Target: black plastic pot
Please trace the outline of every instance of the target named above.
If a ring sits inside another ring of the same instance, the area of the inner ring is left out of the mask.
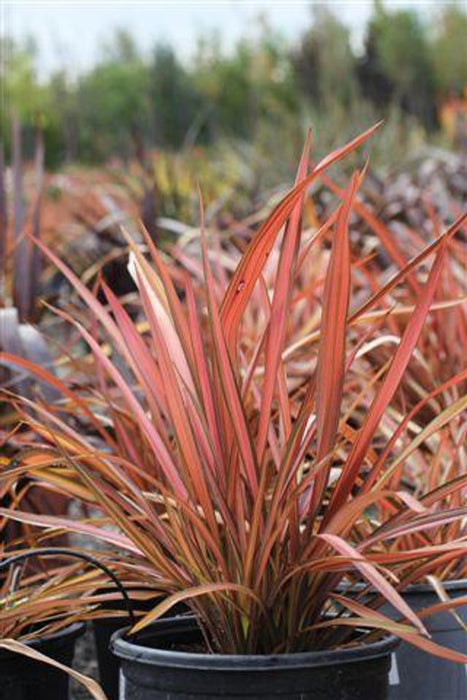
[[[128,624],[128,615],[126,611],[126,605],[123,599],[102,603],[103,616],[93,621],[93,628],[98,665],[100,684],[109,700],[119,700],[119,682],[120,664],[119,660],[110,650],[110,641],[113,634]],[[158,596],[144,600],[132,600],[132,608],[136,610],[149,611],[162,599]],[[122,611],[122,615],[117,617],[107,617],[105,610]],[[135,591],[134,589],[127,589],[130,599]]]
[[[391,653],[397,642],[394,637],[369,645],[362,645],[351,649],[281,655],[253,656],[215,655],[172,650],[181,644],[186,646],[203,641],[194,617],[180,617],[160,620],[137,636],[136,641],[126,639],[126,630],[121,630],[112,637],[111,648],[121,661],[121,677],[120,696],[121,700],[229,700],[265,700],[270,698],[293,700],[384,700],[388,697],[388,677]]]
[[[69,696],[69,676],[65,672],[55,669],[48,665],[25,656],[2,649],[0,653],[0,700],[66,700]],[[72,666],[76,639],[84,633],[85,624],[78,623],[70,626],[61,631],[49,636],[29,642],[29,646],[55,660],[68,666]]]
[[[93,621],[93,628],[98,666],[99,680],[101,686],[108,700],[118,700],[119,692],[119,678],[120,664],[118,659],[110,651],[110,640],[114,633],[120,629],[126,622],[126,618],[101,618],[103,619]]]
[[[390,700],[460,700],[467,697],[467,670],[464,665],[447,661],[426,653],[406,643],[401,643],[396,652],[391,674]],[[423,619],[424,623],[431,635],[433,641],[462,653],[467,654],[467,634],[453,615],[449,612],[442,612]],[[409,588],[402,594],[414,612],[439,603],[439,598],[431,586],[420,584]],[[452,598],[467,596],[467,579],[458,581],[444,582],[443,586]],[[467,624],[467,605],[456,609],[458,616]]]

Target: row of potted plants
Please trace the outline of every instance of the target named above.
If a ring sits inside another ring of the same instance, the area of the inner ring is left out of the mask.
[[[129,268],[139,292],[140,313],[136,319],[103,281],[92,292],[42,243],[37,244],[73,286],[86,309],[55,311],[78,331],[83,345],[92,353],[93,382],[80,374],[62,379],[28,360],[3,353],[2,361],[53,387],[61,399],[53,403],[8,395],[22,419],[24,449],[1,473],[2,489],[16,494],[11,507],[0,509],[1,517],[22,523],[27,530],[22,543],[31,552],[46,539],[65,532],[88,536],[105,545],[92,554],[134,594],[137,623],[122,627],[111,639],[112,652],[121,661],[120,694],[122,698],[336,698],[388,698],[390,675],[392,697],[422,696],[424,679],[439,686],[444,698],[459,698],[465,686],[463,645],[439,635],[434,619],[457,629],[464,602],[465,506],[461,499],[467,476],[461,471],[459,427],[467,402],[461,391],[467,375],[462,370],[426,390],[403,417],[404,382],[430,309],[456,308],[457,301],[436,298],[454,235],[464,226],[466,216],[459,217],[448,230],[364,298],[353,299],[353,278],[360,276],[365,261],[352,260],[348,226],[365,172],[355,172],[331,218],[309,235],[303,229],[303,208],[307,189],[325,170],[364,143],[373,134],[374,127],[309,169],[310,138],[305,145],[294,186],[253,236],[230,275],[215,261],[222,246],[204,230],[202,200],[200,236],[202,277],[196,279],[163,256],[145,235],[146,254],[124,231],[130,252]],[[26,621],[28,607],[44,616],[34,620],[46,637],[49,623],[109,617],[108,604],[119,595],[106,588],[101,574],[81,570],[75,562],[63,568],[58,609],[56,588],[40,610],[26,595],[26,614],[6,596],[2,598],[0,625],[14,610]],[[88,510],[88,517],[76,519],[23,510],[19,483],[78,499]],[[432,475],[420,481],[407,466],[427,459],[433,440],[441,440]],[[418,287],[412,305],[391,308],[392,295],[410,279]],[[312,256],[327,258],[326,272],[313,281],[305,274]],[[428,653],[438,660],[434,679],[424,670],[412,670]],[[378,367],[374,349],[388,344],[387,323],[393,355]],[[456,397],[426,420],[426,408],[435,405],[440,394]],[[414,604],[419,583],[432,598]],[[116,677],[106,682],[110,697],[116,697]],[[303,322],[311,307],[321,306],[321,313]],[[408,647],[421,653],[406,664]],[[426,279],[417,273],[432,258]]]

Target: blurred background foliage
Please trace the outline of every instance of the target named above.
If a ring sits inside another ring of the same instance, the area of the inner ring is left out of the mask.
[[[201,38],[191,60],[182,62],[169,45],[156,45],[150,56],[141,52],[136,41],[123,30],[118,31],[107,46],[103,46],[98,63],[72,81],[63,68],[39,82],[36,74],[37,54],[32,40],[20,45],[5,37],[1,43],[4,98],[1,105],[2,139],[9,159],[11,150],[11,122],[15,119],[21,123],[24,155],[32,159],[38,126],[43,131],[47,167],[54,168],[71,162],[102,163],[116,156],[126,161],[153,148],[176,151],[197,146],[215,147],[221,140],[254,144],[256,156],[274,154],[275,148],[283,153],[285,136],[292,160],[306,128],[312,122],[323,151],[382,116],[389,123],[380,147],[386,147],[385,159],[396,158],[414,143],[430,141],[465,146],[467,65],[467,13],[461,4],[440,5],[427,23],[411,10],[387,9],[376,0],[361,52],[354,50],[348,29],[327,6],[316,6],[303,33],[292,46],[259,19],[256,40],[241,40],[231,52],[224,51],[216,35]]]

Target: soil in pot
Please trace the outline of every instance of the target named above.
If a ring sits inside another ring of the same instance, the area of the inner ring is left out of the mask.
[[[372,644],[362,644],[348,649],[283,655],[255,656],[241,656],[195,653],[181,649],[197,649],[202,642],[201,633],[193,617],[161,619],[137,636],[136,640],[128,641],[125,630],[118,631],[112,638],[112,650],[121,660],[120,700],[239,700],[263,700],[275,698],[286,700],[386,700],[388,696],[388,676],[391,663],[391,652],[398,643],[393,636]]]
[[[467,670],[464,665],[444,660],[426,653],[406,643],[401,643],[395,654],[391,676],[390,696],[391,700],[460,700],[467,697]],[[455,617],[449,612],[442,612],[423,619],[434,642],[465,654],[467,653],[467,634]],[[439,598],[430,585],[415,585],[404,591],[404,597],[412,609],[417,611],[439,603]],[[454,598],[467,595],[467,578],[459,581],[446,582],[443,584],[450,597]],[[467,625],[467,605],[456,609],[457,614]]]
[[[69,677],[66,673],[53,668],[46,664],[15,653],[0,649],[0,700],[66,700],[69,696]],[[85,632],[85,624],[77,623],[52,635],[31,641],[29,645],[38,651],[67,666],[72,666],[76,639]]]

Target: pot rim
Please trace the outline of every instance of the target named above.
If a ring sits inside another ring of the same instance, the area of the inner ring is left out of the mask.
[[[27,646],[40,650],[41,645],[58,644],[63,640],[71,641],[75,640],[84,633],[86,626],[86,622],[76,622],[51,634],[29,640],[22,642]],[[13,654],[17,656],[12,650],[6,649],[0,649],[0,659],[3,660]],[[20,638],[19,641],[23,641]]]
[[[285,670],[333,665],[345,662],[349,663],[367,660],[388,655],[400,642],[394,635],[388,635],[382,640],[365,645],[361,644],[353,648],[345,649],[335,649],[287,654],[253,655],[210,654],[194,653],[147,647],[128,640],[125,637],[130,628],[126,627],[119,630],[112,635],[110,646],[113,653],[122,660],[155,666],[168,667],[180,667],[190,670],[242,671]],[[194,617],[160,619],[147,628],[147,635],[157,627],[162,631],[166,626],[167,633],[195,631],[198,627]]]
[[[54,633],[30,640],[25,642],[28,646],[35,647],[41,644],[58,641],[62,638],[78,638],[84,631],[86,627],[86,622],[75,622]]]
[[[434,587],[429,583],[418,583],[409,585],[407,588],[402,590],[402,594],[421,593],[431,593],[436,594]],[[467,577],[462,579],[449,580],[445,581],[441,580],[440,583],[446,591],[467,590]]]
[[[426,594],[436,594],[434,587],[428,582],[426,583],[420,583],[412,584],[400,590],[401,595],[408,595],[421,593]],[[460,579],[448,580],[445,581],[441,580],[441,584],[446,591],[467,590],[467,578]],[[337,588],[338,592],[345,592],[360,591],[369,588],[368,585],[362,582],[358,582],[352,585],[339,584]],[[369,592],[376,592],[370,588]]]

